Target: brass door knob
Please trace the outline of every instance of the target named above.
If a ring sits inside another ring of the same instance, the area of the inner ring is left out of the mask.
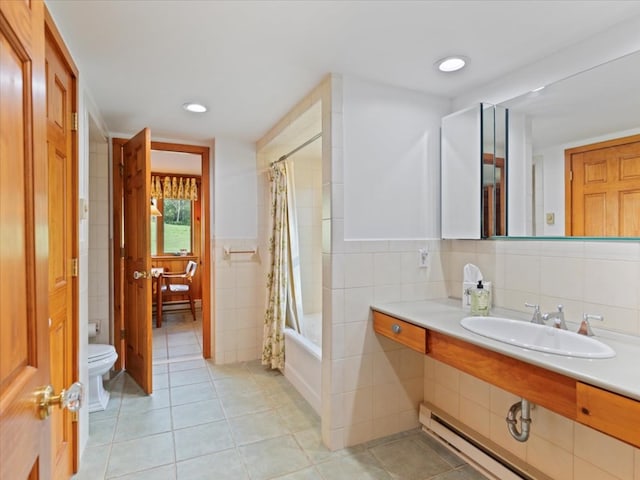
[[[143,278],[141,279],[145,279],[149,277],[148,273],[144,271],[140,272],[141,271],[134,271],[133,274],[134,279],[137,280]]]
[[[59,395],[54,394],[53,386],[49,385],[42,387],[35,392],[36,396],[38,408],[38,412],[41,419],[46,419],[51,413],[52,406],[57,405],[62,409],[66,409],[72,412],[78,411],[81,408],[84,391],[83,385],[79,382],[75,382],[67,389],[61,391]]]

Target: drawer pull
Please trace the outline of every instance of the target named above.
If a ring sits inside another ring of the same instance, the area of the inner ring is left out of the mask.
[[[392,333],[399,334],[402,330],[401,326],[397,324],[393,324],[392,326],[392,330],[394,332]]]
[[[590,415],[590,412],[588,408],[584,407],[582,407],[581,410],[582,413],[586,415]]]

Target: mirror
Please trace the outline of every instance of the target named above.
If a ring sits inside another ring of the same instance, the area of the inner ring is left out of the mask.
[[[506,210],[506,182],[507,178],[506,151],[506,130],[507,110],[503,107],[483,103],[443,117],[441,129],[441,219],[442,239],[475,239],[505,235],[507,225]]]
[[[640,52],[636,52],[504,102],[501,106],[508,109],[507,236],[538,236],[640,237]],[[614,176],[620,184],[612,196],[606,189],[611,189]]]

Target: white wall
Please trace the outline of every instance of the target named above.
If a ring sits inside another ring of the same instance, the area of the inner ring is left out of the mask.
[[[343,82],[344,180],[344,239],[414,239],[439,237],[439,191],[440,173],[439,169],[440,119],[450,111],[449,100],[442,98],[379,84],[345,75]]]
[[[228,238],[257,238],[257,185],[255,144],[222,138],[216,138],[215,149],[215,158],[214,177],[215,186],[214,215],[215,235],[217,239]]]

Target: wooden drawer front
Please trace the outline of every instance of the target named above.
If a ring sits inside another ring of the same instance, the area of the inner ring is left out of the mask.
[[[640,402],[614,393],[577,382],[577,420],[581,423],[589,426],[640,448]]]
[[[423,328],[379,312],[373,311],[373,324],[375,332],[381,335],[385,336],[406,346],[414,350],[424,354],[426,353],[426,330]]]
[[[570,378],[507,356],[433,331],[429,331],[428,340],[428,347],[429,355],[435,359],[530,401],[571,419],[575,419],[576,385],[575,380]]]

